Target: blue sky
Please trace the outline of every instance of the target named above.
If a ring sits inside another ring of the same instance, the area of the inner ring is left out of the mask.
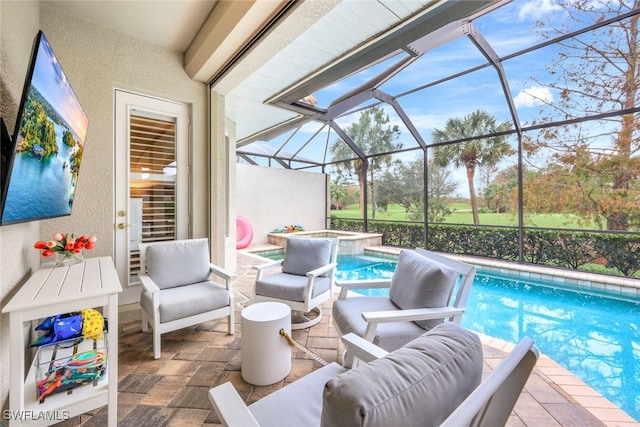
[[[88,120],[63,71],[55,56],[51,47],[43,35],[42,41],[39,46],[32,82],[33,85],[66,120],[82,143],[84,142],[88,123]]]

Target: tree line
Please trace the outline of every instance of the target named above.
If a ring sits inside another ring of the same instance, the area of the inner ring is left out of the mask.
[[[640,230],[640,119],[634,109],[640,96],[639,35],[638,14],[578,37],[565,38],[561,41],[544,74],[531,76],[532,81],[557,95],[554,101],[540,97],[538,118],[531,124],[536,130],[522,133],[522,201],[527,212],[571,215],[607,230]],[[519,172],[516,166],[499,168],[503,160],[517,154],[502,132],[514,129],[513,122],[499,122],[486,111],[477,109],[464,116],[449,118],[442,129],[433,129],[427,165],[427,209],[430,221],[440,221],[450,213],[445,202],[458,189],[451,177],[451,168],[461,168],[465,172],[474,224],[480,224],[478,192],[486,208],[494,212],[517,212],[519,200]],[[376,106],[362,111],[358,121],[346,128],[346,133],[368,157],[354,160],[354,153],[340,138],[330,146],[334,161],[338,161],[336,179],[332,187],[332,200],[336,203],[349,192],[343,188],[354,176],[357,180],[361,211],[364,217],[364,194],[368,191],[368,203],[382,210],[392,202],[404,207],[410,219],[420,220],[424,215],[424,160],[422,156],[413,161],[397,161],[387,152],[401,149],[399,126],[392,124],[382,108]],[[640,0],[629,3],[620,0],[605,2],[557,2],[571,19],[561,23],[540,19],[535,30],[543,40],[566,34],[577,21],[586,26],[640,7]],[[597,121],[574,120],[600,114],[605,111],[621,111],[621,115],[611,115]],[[484,182],[480,192],[476,188],[477,179]],[[536,126],[554,122],[562,122],[555,126]],[[375,219],[375,208],[370,216]]]

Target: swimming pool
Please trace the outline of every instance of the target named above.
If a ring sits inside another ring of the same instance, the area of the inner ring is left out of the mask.
[[[540,350],[640,422],[640,302],[616,299],[565,289],[559,289],[554,285],[525,281],[520,278],[502,276],[479,269],[467,303],[467,309],[461,324],[474,331],[515,343],[525,336],[531,336]],[[344,280],[391,277],[395,267],[395,257],[381,258],[375,256],[340,256],[337,277]],[[362,293],[373,295],[380,290],[368,290]]]

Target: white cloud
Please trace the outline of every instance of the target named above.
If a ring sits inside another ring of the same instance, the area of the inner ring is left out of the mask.
[[[561,10],[561,6],[557,4],[554,0],[531,0],[531,1],[524,3],[520,8],[518,15],[519,20],[523,21],[527,19],[538,19],[546,14],[550,13],[554,11]]]
[[[541,105],[545,103],[549,103],[553,101],[553,96],[551,92],[548,88],[537,86],[520,91],[514,99],[515,107],[530,107],[538,105]]]

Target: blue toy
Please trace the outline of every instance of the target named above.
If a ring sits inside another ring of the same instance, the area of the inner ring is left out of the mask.
[[[78,312],[73,313],[69,313],[48,317],[39,325],[34,329],[37,331],[46,331],[46,334],[39,337],[31,343],[31,347],[39,346],[53,343],[64,340],[82,336],[83,318],[82,313]]]

